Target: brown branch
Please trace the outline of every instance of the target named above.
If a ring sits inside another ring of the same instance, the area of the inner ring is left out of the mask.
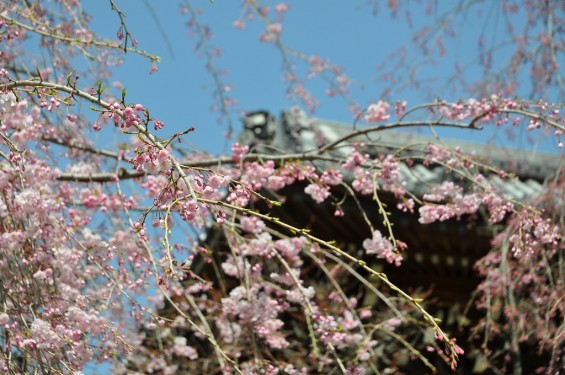
[[[130,172],[123,168],[119,168],[117,173],[99,173],[85,174],[67,173],[63,173],[56,179],[59,181],[85,182],[83,183],[98,182],[102,183],[105,182],[116,182],[122,180],[144,177],[147,173],[135,172]]]
[[[41,140],[52,143],[62,146],[70,148],[88,152],[99,155],[107,156],[116,159],[120,159],[120,154],[112,151],[93,147],[88,145],[82,144],[69,143],[61,139],[52,137],[42,136]]]
[[[425,126],[427,127],[432,126],[451,127],[463,129],[469,129],[469,124],[460,122],[445,122],[440,119],[436,120],[424,121],[397,122],[369,128],[354,131],[338,139],[331,143],[320,148],[317,152],[318,154],[322,154],[334,148],[338,145],[348,140],[359,136],[381,131],[399,128],[420,127]]]

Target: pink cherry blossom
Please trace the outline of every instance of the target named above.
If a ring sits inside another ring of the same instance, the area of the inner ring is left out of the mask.
[[[379,100],[378,102],[369,106],[365,115],[365,120],[369,123],[382,122],[388,120],[390,117],[389,112],[388,114],[390,105],[386,101]]]

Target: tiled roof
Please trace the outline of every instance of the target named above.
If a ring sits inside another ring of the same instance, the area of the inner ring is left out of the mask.
[[[266,153],[297,152],[306,152],[318,148],[321,136],[325,144],[332,143],[355,130],[353,125],[307,117],[302,111],[285,111],[278,119],[265,111],[251,113],[244,119],[245,129],[241,139],[244,143],[255,145],[258,151]],[[466,153],[478,155],[486,164],[503,169],[514,174],[517,178],[502,179],[492,172],[487,177],[494,186],[512,199],[525,201],[535,197],[542,191],[544,181],[558,170],[565,160],[560,155],[521,150],[500,148],[494,145],[488,145],[457,140],[441,139],[442,144],[452,149],[458,148]],[[374,145],[371,149],[381,153],[405,147],[404,155],[420,154],[433,142],[438,142],[435,138],[426,135],[389,130],[373,133],[370,137],[366,136],[348,140],[344,147],[337,148],[330,153],[337,158],[344,159],[353,150],[351,142],[362,142]],[[414,165],[409,168],[406,164],[401,164],[401,180],[405,182],[407,190],[418,194],[424,186],[440,183],[446,179],[445,168],[436,165],[428,167],[421,164]]]

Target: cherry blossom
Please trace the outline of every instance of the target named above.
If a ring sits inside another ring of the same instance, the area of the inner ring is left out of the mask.
[[[249,32],[280,55],[285,93],[295,107],[285,115],[290,128],[259,139],[227,143],[228,155],[209,155],[188,145],[200,142],[196,128],[174,129],[150,111],[151,97],[132,102],[121,82],[112,82],[116,66],[134,54],[146,59],[153,78],[158,79],[160,58],[140,47],[145,41],[132,36],[128,22],[135,22],[110,1],[114,25],[108,33],[95,31],[80,1],[36,2],[31,6],[12,0],[0,5],[0,256],[2,287],[0,291],[0,373],[79,373],[96,363],[112,364],[114,373],[327,373],[401,372],[416,362],[433,373],[442,359],[454,372],[465,353],[483,350],[485,361],[498,372],[518,372],[522,347],[534,348],[543,362],[538,372],[555,373],[563,364],[563,177],[560,169],[542,177],[511,160],[504,163],[435,138],[400,145],[384,143],[381,136],[397,129],[449,127],[469,131],[499,129],[503,132],[543,133],[562,148],[565,125],[561,105],[544,97],[519,99],[515,71],[530,65],[533,93],[544,93],[547,85],[561,90],[559,74],[560,13],[554,4],[542,7],[531,2],[501,5],[505,16],[528,12],[524,35],[508,30],[518,50],[508,68],[509,82],[487,79],[472,90],[476,96],[456,100],[438,99],[410,107],[405,100],[392,101],[389,91],[363,109],[352,97],[358,83],[332,58],[296,50],[285,39],[291,25],[285,22],[298,8],[294,4],[245,0],[233,25],[242,34]],[[469,329],[484,345],[467,350],[473,343],[453,338],[447,324],[433,316],[433,291],[404,290],[387,277],[388,269],[401,270],[419,250],[406,247],[411,238],[399,238],[396,225],[405,219],[423,226],[459,225],[489,233],[493,245],[473,267],[480,280],[474,295],[479,320]],[[231,120],[237,101],[232,95],[237,91],[217,64],[222,53],[200,9],[187,0],[180,9],[191,37],[212,81],[212,108],[225,123],[228,136],[234,133]],[[323,107],[329,98],[341,101],[353,116],[345,134],[325,130],[320,122],[303,114]],[[414,38],[418,45],[442,56],[450,54],[449,44],[432,28],[420,30]],[[513,196],[503,187],[528,177],[546,180],[530,202]],[[492,56],[482,40],[480,63],[491,78]],[[365,233],[352,241],[333,237],[335,232]],[[548,29],[531,38],[539,18],[545,20]],[[407,4],[391,0],[387,6],[394,14]],[[526,58],[527,47],[536,41],[540,53]],[[418,87],[417,72],[400,77]],[[281,136],[289,147],[276,147]],[[396,72],[382,80],[397,80]],[[401,50],[395,57],[409,59]]]

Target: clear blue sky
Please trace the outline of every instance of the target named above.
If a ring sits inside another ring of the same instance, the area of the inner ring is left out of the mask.
[[[139,41],[139,47],[160,56],[159,72],[149,76],[149,62],[132,54],[127,55],[123,66],[116,70],[114,78],[122,82],[128,90],[128,101],[142,103],[150,108],[153,115],[166,122],[167,134],[194,126],[198,129],[188,137],[198,148],[215,153],[222,152],[226,142],[223,137],[226,127],[217,123],[218,115],[210,111],[212,100],[212,79],[204,68],[205,60],[194,53],[195,39],[189,38],[187,24],[188,16],[180,14],[178,2],[146,0],[119,1],[115,3],[128,15],[127,21],[132,33]],[[410,42],[414,32],[421,26],[432,22],[434,16],[424,17],[422,9],[415,7],[412,14],[413,27],[409,28],[402,13],[392,20],[384,3],[379,15],[375,16],[362,0],[345,2],[339,0],[293,1],[283,24],[282,41],[289,47],[309,55],[314,54],[328,58],[335,64],[341,65],[352,80],[352,98],[363,107],[379,99],[384,85],[379,81],[376,66],[399,47]],[[281,77],[281,59],[279,51],[271,44],[258,42],[259,35],[263,28],[259,21],[248,22],[244,30],[236,30],[231,24],[241,15],[241,1],[217,0],[213,3],[203,0],[192,3],[200,6],[202,23],[210,27],[214,36],[210,43],[222,49],[224,54],[216,62],[218,68],[228,70],[224,81],[234,86],[232,94],[240,102],[235,108],[239,111],[266,109],[277,115],[292,105],[285,95],[285,85]],[[432,66],[421,72],[423,77],[447,77],[452,71],[455,60],[472,61],[475,56],[479,30],[493,30],[491,42],[493,46],[500,38],[501,25],[487,17],[476,19],[471,12],[467,17],[456,20],[461,27],[456,39],[447,40],[447,55]],[[338,98],[330,99],[324,96],[325,83],[319,79],[308,83],[322,104],[313,116],[350,123],[352,118],[344,101]],[[119,23],[117,15],[111,12],[108,1],[85,2],[86,11],[93,16],[93,28],[107,37],[115,38]],[[427,98],[419,91],[408,91],[393,99],[408,100],[409,105],[422,104]],[[449,99],[455,98],[443,89],[444,82],[438,81],[436,91]],[[146,3],[153,8],[167,39],[163,37]],[[236,133],[240,126],[239,115],[234,110],[233,117]],[[411,50],[407,60],[424,57]],[[467,74],[476,75],[477,69],[470,68]],[[449,136],[468,137],[469,134],[449,134]],[[169,52],[167,41],[172,46],[174,56]],[[267,1],[271,6],[279,2]],[[497,142],[508,142],[499,138]]]

